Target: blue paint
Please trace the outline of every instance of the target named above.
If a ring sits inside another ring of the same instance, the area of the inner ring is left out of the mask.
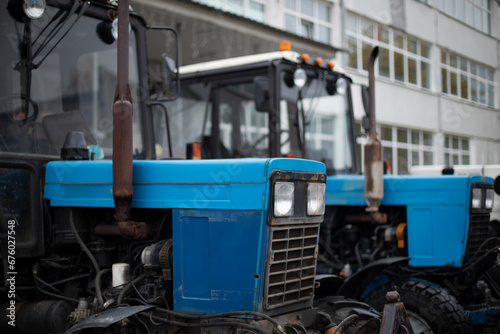
[[[173,217],[173,265],[175,269],[173,278],[174,290],[174,309],[179,312],[212,314],[237,310],[258,311],[263,311],[262,303],[265,263],[265,255],[259,250],[267,248],[268,229],[267,224],[259,224],[263,218],[261,211],[203,210],[173,210]]]
[[[267,208],[267,198],[269,189],[266,185],[273,170],[314,171],[325,171],[324,165],[318,162],[298,159],[233,159],[229,160],[180,160],[158,161],[134,161],[133,170],[133,199],[132,206],[136,208],[164,208],[261,210]],[[104,207],[114,207],[112,192],[112,161],[56,161],[47,164],[44,197],[51,200],[51,206]]]
[[[430,266],[460,266],[465,252],[469,227],[469,213],[471,186],[472,182],[482,182],[493,183],[492,179],[479,176],[453,176],[384,176],[384,196],[381,205],[405,206],[407,214],[408,255],[411,259],[408,264],[415,267]],[[366,206],[364,195],[364,176],[340,175],[327,177],[326,204],[330,206]]]

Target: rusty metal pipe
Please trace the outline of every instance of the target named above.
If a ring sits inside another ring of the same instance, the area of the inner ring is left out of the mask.
[[[369,76],[369,143],[365,145],[364,149],[365,183],[365,189],[364,194],[368,207],[365,209],[370,212],[377,212],[384,195],[383,178],[383,166],[382,143],[376,131],[375,104],[375,90],[374,67],[375,61],[378,55],[378,47],[375,47],[371,53],[368,66]]]
[[[118,22],[117,83],[113,107],[113,194],[115,206],[115,218],[119,230],[124,238],[131,239],[135,239],[146,238],[145,223],[138,223],[130,221],[130,215],[133,193],[133,153],[132,130],[132,115],[133,111],[131,94],[129,84],[129,75],[128,71],[129,65],[129,0],[120,0],[118,3]]]

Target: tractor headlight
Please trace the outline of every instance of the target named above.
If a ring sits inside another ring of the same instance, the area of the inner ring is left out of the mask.
[[[480,188],[474,188],[472,191],[472,208],[475,209],[481,209],[482,199],[482,189]]]
[[[325,211],[325,193],[326,185],[323,183],[308,183],[307,192],[307,216],[319,215],[323,215]]]
[[[24,12],[28,18],[33,19],[37,19],[41,17],[45,11],[46,7],[46,1],[44,0],[25,0],[23,6]]]
[[[494,189],[486,189],[485,198],[485,208],[488,209],[492,209],[494,204]]]
[[[274,190],[274,217],[291,217],[294,213],[294,202],[295,188],[294,183],[290,182],[276,182]]]

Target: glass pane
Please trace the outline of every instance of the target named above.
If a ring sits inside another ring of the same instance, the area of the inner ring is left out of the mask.
[[[460,21],[465,21],[465,5],[464,0],[457,0],[456,7],[457,5],[457,16]]]
[[[471,1],[466,1],[466,22],[467,24],[472,26],[473,25],[474,17],[473,15],[474,11],[474,7]]]
[[[412,166],[416,166],[420,165],[419,156],[419,152],[417,151],[412,151],[412,160],[411,162]]]
[[[474,27],[479,30],[481,30],[483,25],[482,22],[482,13],[480,8],[476,7],[475,6],[474,13]]]
[[[330,28],[329,28],[325,26],[319,25],[319,41],[324,42],[322,43],[330,44],[331,41],[330,36]]]
[[[457,66],[457,56],[453,55],[450,55],[450,66],[456,68]]]
[[[389,31],[386,29],[380,26],[378,26],[378,40],[384,43],[389,44]]]
[[[389,162],[390,166],[393,166],[393,155],[392,148],[390,147],[383,147],[383,160]]]
[[[483,23],[482,31],[488,34],[490,34],[490,13],[486,11],[483,11],[483,19],[482,23]]]
[[[459,163],[459,156],[455,154],[453,155],[452,156],[452,164],[454,165],[458,165]]]
[[[313,15],[313,1],[311,0],[301,0],[301,12],[304,14],[312,17]]]
[[[433,144],[433,138],[432,133],[423,132],[423,144],[427,146],[432,146]]]
[[[294,33],[298,32],[296,30],[296,17],[289,14],[285,14],[285,29],[290,32]]]
[[[447,70],[443,68],[442,69],[441,77],[442,79],[442,92],[444,93],[448,93],[448,87]]]
[[[485,104],[486,104],[486,87],[485,83],[481,82],[479,82],[479,102]]]
[[[477,75],[477,65],[475,63],[471,63],[471,72],[473,75]]]
[[[406,149],[398,149],[397,152],[397,156],[398,160],[397,162],[398,170],[398,174],[400,175],[404,174],[408,174],[408,150]]]
[[[421,44],[421,52],[420,52],[422,57],[429,58],[430,56],[430,47],[426,45]]]
[[[459,139],[455,137],[453,137],[452,140],[452,148],[455,149],[459,149]]]
[[[469,165],[470,163],[470,159],[469,155],[462,155],[462,164],[465,165]]]
[[[447,53],[443,51],[441,53],[441,63],[443,64],[447,64]]]
[[[411,134],[411,143],[413,144],[417,144],[417,146],[420,142],[420,133],[417,131],[412,131]]]
[[[417,84],[417,64],[415,60],[410,58],[408,58],[408,80],[410,83]]]
[[[477,102],[478,100],[477,83],[477,80],[475,79],[471,79],[471,99],[472,101]]]
[[[405,129],[398,129],[397,132],[397,141],[403,143],[407,143],[408,141],[408,137],[407,130]]]
[[[445,165],[451,165],[450,162],[450,155],[449,153],[445,153],[444,156],[444,161]]]
[[[307,38],[312,39],[314,38],[314,26],[313,22],[303,19],[301,21],[301,34],[302,36]]]
[[[395,79],[399,81],[404,81],[404,57],[402,54],[394,52],[394,63]]]
[[[468,99],[468,78],[466,75],[462,75],[461,74],[460,79],[461,97],[465,99]]]
[[[421,83],[422,87],[430,89],[430,66],[428,63],[422,62],[421,63]]]
[[[362,31],[362,35],[363,35],[372,39],[374,38],[374,25],[371,23],[363,20],[361,24]]]
[[[467,71],[467,60],[463,58],[460,58],[460,69],[464,71]]]
[[[362,44],[362,52],[363,70],[368,70],[368,64],[370,55],[373,47],[371,45],[364,42]]]
[[[379,57],[378,62],[379,60],[379,75],[385,77],[389,78],[390,76],[390,67],[389,50],[382,48],[380,48]]]
[[[357,22],[356,17],[353,16],[348,14],[346,18],[346,30],[349,31],[353,32],[357,32],[356,23]]]
[[[265,20],[265,7],[263,4],[255,2],[256,1],[252,1],[250,2],[249,11],[249,17],[254,20],[263,23]]]
[[[485,70],[484,66],[480,65],[477,65],[478,76],[482,78],[485,78],[486,76]]]
[[[447,0],[446,8],[446,12],[451,15],[454,16],[455,14],[455,0]]]
[[[357,68],[357,41],[354,37],[348,36],[347,40],[349,52],[348,57],[348,66],[352,68]]]
[[[229,0],[228,3],[228,12],[230,12],[239,15],[243,15],[243,0]]]
[[[455,72],[451,72],[450,70],[450,92],[452,95],[456,95],[458,94],[457,85],[457,75]]]
[[[408,51],[412,53],[417,54],[417,41],[410,39],[407,40],[408,46]]]
[[[488,106],[493,107],[494,107],[494,100],[495,96],[494,95],[494,86],[492,85],[488,85]]]
[[[330,22],[330,6],[320,2],[318,2],[318,15],[319,19],[326,22]]]
[[[462,150],[467,151],[469,151],[469,140],[467,139],[462,139]]]
[[[423,153],[424,159],[424,165],[433,165],[433,153],[428,151],[424,151]]]
[[[286,0],[285,2],[285,6],[288,10],[289,9],[296,11],[296,5],[295,0]]]
[[[398,34],[394,34],[394,46],[399,48],[403,49],[404,43],[403,45],[404,37]]]
[[[449,144],[451,140],[452,139],[448,136],[445,136],[445,140],[444,145],[445,148],[449,148],[450,146],[450,144]]]
[[[493,81],[493,70],[487,68],[485,69],[486,73],[486,79],[490,81]]]
[[[392,141],[392,128],[383,126],[381,126],[381,139],[383,140]]]

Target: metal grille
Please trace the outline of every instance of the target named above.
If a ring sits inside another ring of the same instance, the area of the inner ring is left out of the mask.
[[[314,287],[314,281],[319,231],[319,224],[309,224],[306,226],[271,226],[271,232],[270,251],[267,269],[265,292],[266,307],[268,310],[289,304],[310,299],[313,295]]]
[[[470,217],[469,228],[469,232],[468,236],[466,252],[464,260],[464,263],[468,261],[478,250],[481,244],[485,241],[488,236],[488,226],[490,217],[490,213],[473,213]]]

